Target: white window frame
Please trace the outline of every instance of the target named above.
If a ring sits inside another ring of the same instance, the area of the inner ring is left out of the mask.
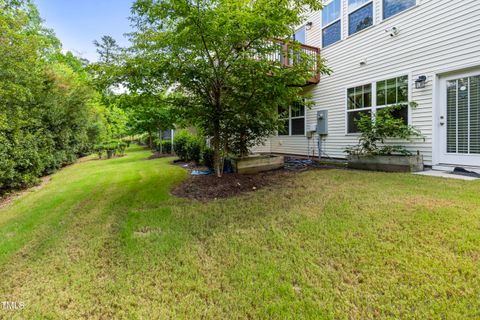
[[[343,8],[344,6],[344,0],[340,0],[340,11],[339,18],[335,20],[324,26],[323,23],[323,17],[324,16],[320,15],[321,25],[321,47],[322,49],[331,47],[331,46],[336,44],[340,42],[345,38],[343,37],[344,31],[344,24],[342,23],[344,10]],[[323,31],[324,29],[329,27],[335,23],[339,22],[340,20],[340,40],[327,46],[323,46]],[[334,0],[329,0],[323,4],[324,7],[328,6],[331,2],[336,1]]]
[[[399,12],[387,18],[384,18],[384,0],[380,0],[379,6],[380,10],[380,21],[385,21],[391,19],[400,15],[419,6],[423,0],[416,0],[416,4],[409,8]]]
[[[370,82],[367,82],[362,84],[351,86],[349,86],[345,88],[345,111],[346,109],[345,118],[345,134],[348,135],[358,135],[361,133],[349,133],[348,130],[348,117],[349,113],[357,112],[362,111],[371,111],[371,114],[373,118],[374,112],[374,93],[376,97],[376,89],[375,84]],[[371,94],[372,98],[371,105],[370,107],[359,108],[355,109],[348,109],[348,91],[349,89],[358,87],[362,86],[366,86],[367,85],[371,85]]]
[[[355,111],[363,111],[370,110],[372,118],[373,120],[378,109],[382,109],[387,107],[396,105],[397,104],[392,104],[377,106],[377,101],[376,97],[377,91],[377,82],[383,81],[404,76],[408,76],[408,94],[407,109],[408,125],[412,125],[412,109],[411,105],[412,99],[412,91],[413,87],[412,82],[412,72],[404,72],[402,73],[394,74],[390,76],[380,78],[358,84],[353,84],[348,86],[344,88],[345,102],[345,136],[359,136],[361,133],[348,133],[348,113]],[[367,85],[372,84],[372,106],[367,108],[351,109],[350,111],[348,108],[348,89],[361,86]]]
[[[361,5],[350,11],[348,1],[350,0],[341,0],[344,1],[347,8],[347,15],[345,21],[347,37],[351,37],[361,33],[362,32],[371,28],[376,25],[376,1],[372,0],[369,1]],[[349,19],[351,14],[365,7],[371,4],[372,4],[372,25],[354,33],[350,35],[349,32],[350,23]],[[383,0],[379,0],[382,2],[383,4]]]
[[[290,106],[288,110],[288,119],[286,118],[282,118],[279,120],[288,120],[289,130],[288,134],[284,134],[282,135],[277,132],[277,136],[282,137],[293,137],[306,136],[307,116],[307,108],[305,104],[304,107],[304,114],[305,115],[301,116],[292,117],[292,107]],[[293,135],[292,132],[292,120],[296,119],[300,119],[303,118],[304,120],[304,130],[303,134],[297,134]]]

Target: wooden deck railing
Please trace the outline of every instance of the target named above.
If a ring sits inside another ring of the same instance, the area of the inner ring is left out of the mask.
[[[289,66],[294,65],[297,58],[300,59],[300,57],[295,57],[295,55],[289,54],[289,44],[277,41],[272,41],[270,45],[274,46],[273,53],[270,53],[267,58],[274,62],[278,62],[284,66]],[[312,57],[313,64],[310,70],[316,74],[310,79],[309,78],[308,84],[318,84],[320,81],[319,66],[320,48],[302,44],[300,49],[303,53]]]

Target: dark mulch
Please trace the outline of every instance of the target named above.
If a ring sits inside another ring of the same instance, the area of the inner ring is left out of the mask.
[[[172,194],[176,196],[195,200],[204,201],[238,196],[246,193],[253,192],[266,187],[284,185],[287,179],[301,172],[309,170],[328,169],[334,169],[339,167],[326,164],[322,164],[312,160],[290,157],[286,157],[284,169],[248,175],[230,174],[224,174],[222,178],[218,178],[214,175],[209,175],[191,176],[181,184],[172,190]],[[184,162],[177,160],[172,163],[181,167],[187,169],[190,173],[195,170],[202,171],[208,171],[208,167],[199,166],[192,162]]]
[[[277,170],[251,175],[224,174],[222,178],[218,178],[214,175],[202,176],[192,176],[181,184],[172,190],[172,194],[179,197],[187,198],[202,201],[206,201],[216,199],[233,197],[250,192],[254,192],[262,188],[270,186],[279,185],[294,173],[283,170]]]

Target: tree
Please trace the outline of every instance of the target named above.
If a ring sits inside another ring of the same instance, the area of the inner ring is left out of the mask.
[[[121,50],[121,48],[113,37],[106,35],[101,38],[100,42],[96,40],[93,42],[97,49],[96,50],[99,56],[99,61],[106,64],[110,64],[118,60]]]
[[[105,125],[103,111],[92,102],[95,92],[91,85],[90,78],[79,60],[70,53],[65,54],[61,53],[61,44],[55,37],[52,31],[44,28],[36,7],[28,0],[0,0],[0,86],[0,195],[6,191],[31,185],[37,182],[39,176],[50,173],[74,161],[80,156],[88,154],[101,136],[101,130],[96,130]]]
[[[147,133],[149,137],[149,147],[153,149],[153,137],[157,132],[159,140],[160,153],[163,152],[162,148],[163,132],[168,129],[172,129],[177,119],[174,107],[172,103],[173,99],[165,93],[149,94],[148,93],[134,94],[124,94],[120,100],[120,104],[128,113],[132,133],[139,134]]]
[[[321,60],[304,53],[299,44],[290,40],[294,29],[304,21],[307,10],[321,10],[321,1],[313,0],[275,1],[263,0],[137,0],[133,7],[133,20],[138,29],[133,36],[135,53],[150,67],[150,73],[145,73],[151,78],[164,77],[168,84],[187,97],[179,103],[186,117],[211,138],[216,174],[221,177],[223,169],[223,157],[230,152],[243,156],[251,145],[274,133],[278,129],[279,123],[277,108],[302,102],[303,87],[315,73],[328,71]],[[274,60],[272,55],[286,54],[293,64],[285,68],[280,59]],[[284,44],[289,44],[288,50],[284,50]]]

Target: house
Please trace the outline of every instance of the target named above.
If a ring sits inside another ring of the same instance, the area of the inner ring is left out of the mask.
[[[480,0],[329,0],[322,11],[311,13],[305,25],[296,32],[295,39],[312,47],[321,48],[321,55],[333,71],[332,75],[322,75],[319,83],[307,86],[304,91],[313,97],[315,104],[313,108],[290,111],[288,123],[283,132],[269,138],[264,145],[256,147],[253,151],[310,156],[318,156],[319,145],[322,157],[345,158],[345,148],[358,142],[358,134],[354,119],[364,112],[372,114],[388,105],[405,103],[405,108],[397,115],[420,130],[426,138],[408,143],[408,149],[414,153],[419,152],[424,156],[425,164],[439,168],[451,165],[467,167],[480,165]],[[318,135],[310,133],[316,128],[318,111],[328,111],[328,134],[321,137],[322,144],[318,144]],[[414,108],[406,103],[412,101],[419,105]]]

